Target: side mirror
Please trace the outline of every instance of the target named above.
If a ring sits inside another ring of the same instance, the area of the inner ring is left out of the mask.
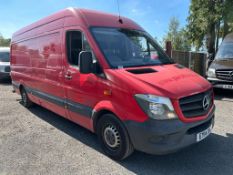
[[[92,53],[87,51],[82,51],[81,53],[80,51],[79,58],[79,69],[80,73],[85,74],[87,74],[92,73],[93,61],[92,57]]]
[[[208,56],[208,60],[213,61],[214,59],[214,54],[212,53],[211,52]]]
[[[209,68],[209,67],[214,60],[214,55],[215,54],[211,53],[207,56],[207,68]]]

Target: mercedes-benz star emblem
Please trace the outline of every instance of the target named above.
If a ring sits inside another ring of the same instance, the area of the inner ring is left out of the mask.
[[[229,74],[232,79],[233,79],[233,72],[232,70]]]
[[[210,101],[210,96],[209,95],[205,95],[202,102],[203,108],[205,110],[207,110],[209,107],[210,103],[211,99]]]

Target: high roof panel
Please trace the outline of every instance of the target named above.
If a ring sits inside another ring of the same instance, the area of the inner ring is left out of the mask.
[[[36,22],[21,29],[13,34],[14,37],[23,34],[32,30],[38,27],[43,26],[54,21],[61,19],[65,17],[71,17],[78,18],[84,22],[83,26],[84,25],[86,25],[86,27],[95,26],[112,27],[116,27],[129,28],[134,29],[143,30],[140,26],[133,21],[127,18],[123,17],[121,17],[123,23],[119,23],[119,16],[107,13],[92,10],[82,9],[72,8],[68,8],[51,15],[44,18]]]

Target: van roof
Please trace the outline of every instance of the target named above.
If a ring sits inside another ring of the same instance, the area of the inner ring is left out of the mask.
[[[77,18],[82,21],[84,26],[89,27],[93,26],[112,27],[116,27],[129,28],[139,30],[143,30],[140,26],[133,21],[127,18],[123,17],[121,17],[121,18],[123,22],[122,25],[119,21],[119,17],[120,16],[107,13],[96,11],[95,10],[81,9],[70,7],[72,8],[68,8],[56,13],[42,19],[32,24],[21,29],[13,34],[13,36],[21,35],[22,34],[30,31],[37,27],[45,25],[56,20],[61,19],[67,17],[73,17]]]

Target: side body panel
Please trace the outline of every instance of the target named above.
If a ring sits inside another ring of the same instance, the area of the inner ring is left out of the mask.
[[[20,40],[16,41],[13,40],[11,47],[11,74],[13,83],[19,84],[24,86],[29,95],[30,99],[34,102],[51,110],[65,117],[68,116],[64,106],[63,102],[58,99],[65,99],[65,92],[62,86],[62,77],[63,66],[61,44],[63,23],[64,19],[59,19],[43,26],[39,26],[31,31],[24,34],[20,35]]]

